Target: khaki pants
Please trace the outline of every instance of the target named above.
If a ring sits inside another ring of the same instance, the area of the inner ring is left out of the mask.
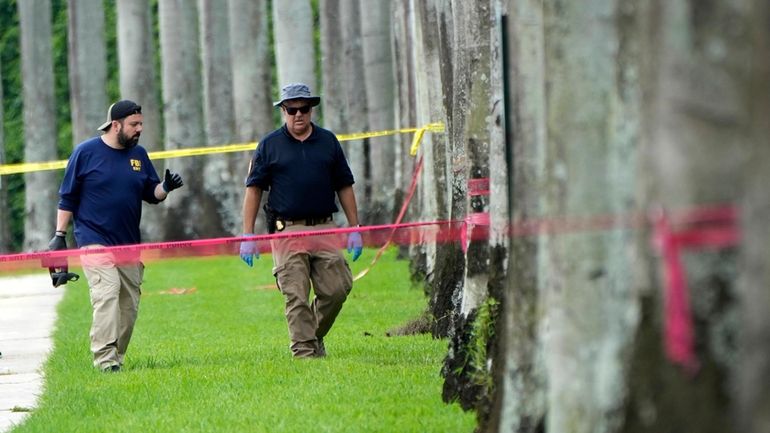
[[[90,286],[90,296],[93,312],[92,324],[90,334],[91,350],[93,354],[93,363],[95,367],[102,369],[115,365],[122,365],[129,342],[131,338],[137,316],[141,292],[140,286],[143,278],[144,266],[141,262],[127,263],[117,263],[112,253],[83,255],[81,259],[84,272]],[[96,244],[84,248],[101,247]]]
[[[352,273],[341,251],[341,237],[337,235],[272,240],[272,247],[274,265],[273,272],[279,288],[285,299],[285,311],[291,343],[290,348],[295,357],[315,356],[318,352],[318,339],[322,338],[328,333],[352,288]],[[288,226],[282,233],[298,231],[332,229],[337,227],[332,223],[309,227],[301,225]],[[309,304],[311,282],[315,296]]]

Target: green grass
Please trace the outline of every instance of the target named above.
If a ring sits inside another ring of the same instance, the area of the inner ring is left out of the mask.
[[[90,307],[85,279],[67,285],[54,337],[54,349],[45,367],[45,389],[38,406],[15,432],[293,432],[472,432],[476,416],[441,401],[440,364],[446,352],[446,342],[426,336],[386,337],[385,332],[418,316],[426,305],[421,289],[410,287],[407,262],[397,261],[393,250],[384,256],[368,275],[354,284],[353,290],[325,344],[329,355],[325,359],[297,360],[291,358],[281,294],[264,286],[273,284],[270,255],[264,255],[251,270],[234,257],[165,260],[147,264],[139,317],[123,371],[117,374],[103,374],[92,368],[89,348]],[[351,265],[354,275],[368,264],[374,251],[367,251],[359,261]],[[194,287],[196,292],[184,295],[163,295],[163,290]]]

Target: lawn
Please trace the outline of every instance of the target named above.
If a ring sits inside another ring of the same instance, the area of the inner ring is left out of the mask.
[[[388,252],[365,278],[357,281],[331,333],[324,340],[329,355],[323,359],[297,360],[290,357],[282,296],[276,291],[270,270],[272,258],[264,254],[251,269],[234,256],[160,260],[147,264],[139,317],[123,371],[116,374],[103,374],[92,367],[88,340],[90,309],[85,278],[67,285],[54,336],[54,349],[45,367],[46,383],[38,407],[15,432],[275,432],[472,432],[475,426],[475,414],[463,412],[457,404],[447,405],[440,400],[442,381],[439,370],[448,343],[427,336],[387,337],[384,333],[417,317],[426,307],[422,289],[409,285],[408,262],[395,260],[395,251]],[[351,265],[354,275],[369,264],[374,251],[367,251],[359,261]]]

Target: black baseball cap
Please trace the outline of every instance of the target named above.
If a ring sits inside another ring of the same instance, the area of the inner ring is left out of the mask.
[[[107,112],[107,121],[100,126],[97,130],[105,131],[110,127],[113,120],[119,120],[134,114],[141,114],[141,106],[130,100],[120,100],[120,101],[113,103],[109,108]]]

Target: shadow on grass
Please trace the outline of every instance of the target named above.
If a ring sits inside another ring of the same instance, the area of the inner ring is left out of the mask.
[[[150,356],[136,359],[128,365],[130,370],[149,370],[172,369],[187,365],[196,365],[200,364],[200,359],[187,358],[178,356],[160,357]]]
[[[245,349],[240,351],[235,351],[229,350],[215,353],[207,352],[203,352],[191,355],[179,354],[171,354],[159,356],[155,355],[138,355],[127,362],[126,366],[128,370],[155,370],[174,369],[182,367],[209,366],[213,367],[218,366],[240,364],[250,364],[263,357],[250,350]]]

